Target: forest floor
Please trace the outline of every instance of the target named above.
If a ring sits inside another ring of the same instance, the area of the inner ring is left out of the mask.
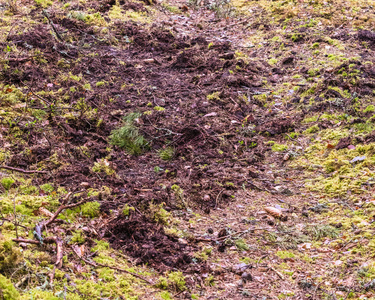
[[[0,4],[0,190],[0,299],[375,299],[375,196],[375,2],[362,0],[314,1],[178,1],[83,0],[61,1],[39,0],[8,0]]]

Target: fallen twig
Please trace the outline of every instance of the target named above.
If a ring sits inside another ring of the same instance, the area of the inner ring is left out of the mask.
[[[240,234],[242,234],[257,230],[272,231],[266,228],[250,228],[242,231],[240,231],[227,235],[214,239],[208,239],[196,238],[195,241],[208,242],[212,242],[221,241],[233,236]]]
[[[225,189],[222,189],[218,194],[216,198],[215,205],[214,209],[216,209],[218,205],[219,198],[222,193]]]
[[[40,173],[49,173],[46,171],[30,170],[26,170],[18,168],[10,167],[11,166],[2,165],[1,167],[0,165],[0,169],[5,169],[18,172],[27,174]]]
[[[11,239],[15,242],[21,243],[36,244],[36,245],[43,244],[40,241],[36,240],[27,239],[21,238],[17,238],[15,239]],[[56,239],[56,237],[46,237],[43,239],[43,243],[49,244],[55,243]]]
[[[278,271],[271,266],[268,266],[268,268],[276,273],[280,278],[280,279],[284,280],[284,276]]]
[[[55,221],[55,220],[61,212],[61,211],[65,209],[69,209],[80,205],[86,202],[87,202],[88,199],[83,199],[82,201],[68,205],[64,205],[60,206],[53,216],[47,221],[45,222],[43,222],[43,226],[46,226],[50,224]]]
[[[61,36],[55,27],[52,21],[49,17],[46,11],[44,10],[43,9],[42,13],[47,19],[49,22],[58,39],[62,42],[64,42],[63,38]]]
[[[110,266],[103,264],[95,262],[92,262],[79,255],[74,248],[75,247],[71,247],[75,255],[80,259],[86,263],[94,267],[105,267],[122,272],[129,274],[142,280],[152,285],[154,284],[153,282],[145,278],[140,275],[131,272],[117,267]]]

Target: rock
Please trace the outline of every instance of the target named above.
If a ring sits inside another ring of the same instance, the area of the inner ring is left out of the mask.
[[[251,268],[251,266],[245,263],[241,263],[239,264],[238,264],[234,266],[233,267],[233,272],[239,275],[242,275],[247,269]]]

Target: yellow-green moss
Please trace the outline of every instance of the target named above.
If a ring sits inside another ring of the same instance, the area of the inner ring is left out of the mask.
[[[0,287],[1,295],[3,300],[16,300],[20,299],[20,295],[9,279],[0,274]]]

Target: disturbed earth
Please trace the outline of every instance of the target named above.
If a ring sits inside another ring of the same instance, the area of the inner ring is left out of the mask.
[[[375,297],[374,231],[375,101],[375,13],[368,2],[277,1],[199,2],[62,1],[32,0],[17,2],[11,0],[1,5],[0,106],[1,215],[0,254],[0,294],[5,299],[64,299],[367,299]],[[42,222],[50,218],[48,212],[57,214],[52,229]]]

